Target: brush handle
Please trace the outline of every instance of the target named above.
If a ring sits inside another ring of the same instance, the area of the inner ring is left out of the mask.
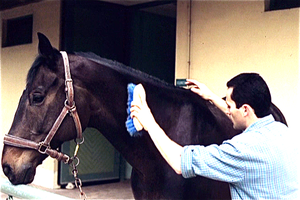
[[[142,125],[136,117],[134,117],[133,120],[134,125],[137,131],[141,131],[143,128],[143,126]]]
[[[142,85],[143,84],[138,84],[134,89],[133,98],[136,102],[137,101],[140,106],[141,108],[143,104],[144,103],[146,102],[146,96],[144,88]],[[137,131],[141,131],[144,128],[140,121],[135,117],[134,116],[133,121],[134,125]]]

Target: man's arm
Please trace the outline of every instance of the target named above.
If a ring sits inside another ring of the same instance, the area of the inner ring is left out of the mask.
[[[155,145],[163,157],[167,162],[173,169],[177,174],[181,174],[181,153],[183,149],[183,147],[171,140],[165,133],[157,123],[155,124],[154,124],[148,128],[148,132]]]
[[[210,90],[206,85],[195,80],[189,79],[186,80],[186,85],[191,87],[191,91],[197,94],[203,98],[203,99],[211,101],[217,107],[228,116],[228,107],[226,103],[223,99],[219,97]]]

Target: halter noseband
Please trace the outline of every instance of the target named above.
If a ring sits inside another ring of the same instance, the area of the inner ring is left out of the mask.
[[[44,141],[38,143],[30,140],[15,136],[6,134],[4,137],[4,144],[16,147],[33,149],[39,151],[40,153],[49,155],[49,156],[58,160],[67,163],[70,161],[70,157],[67,155],[52,149],[51,150],[50,143],[64,119],[68,113],[71,115],[74,121],[77,133],[77,139],[82,139],[82,129],[81,124],[78,113],[76,109],[74,98],[74,94],[73,83],[71,76],[68,57],[66,52],[62,51],[61,50],[61,54],[63,59],[65,74],[65,84],[66,98],[63,109],[50,130]]]

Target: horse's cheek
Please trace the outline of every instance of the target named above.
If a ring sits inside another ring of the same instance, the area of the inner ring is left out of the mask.
[[[24,114],[20,123],[22,124],[23,129],[37,134],[44,133],[50,130],[52,124],[54,123],[55,119],[50,119],[46,116],[55,116],[52,112],[57,109],[52,108],[47,105],[43,104],[45,105],[38,106],[34,106],[26,105],[26,110]]]
[[[34,133],[38,132],[40,128],[38,125],[40,124],[40,120],[39,119],[42,113],[40,112],[34,111],[34,110],[30,108],[28,109],[27,109],[22,118],[21,122],[23,129],[28,130],[29,130]],[[21,131],[20,129],[19,131]]]

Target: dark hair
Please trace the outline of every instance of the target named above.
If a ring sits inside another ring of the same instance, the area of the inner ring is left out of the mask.
[[[256,73],[242,73],[233,78],[227,82],[227,87],[229,88],[233,87],[233,91],[231,95],[231,99],[236,103],[236,107],[239,108],[244,104],[250,105],[254,110],[256,116],[260,118],[270,114],[271,99],[271,95],[268,87],[266,83],[260,75]]]

